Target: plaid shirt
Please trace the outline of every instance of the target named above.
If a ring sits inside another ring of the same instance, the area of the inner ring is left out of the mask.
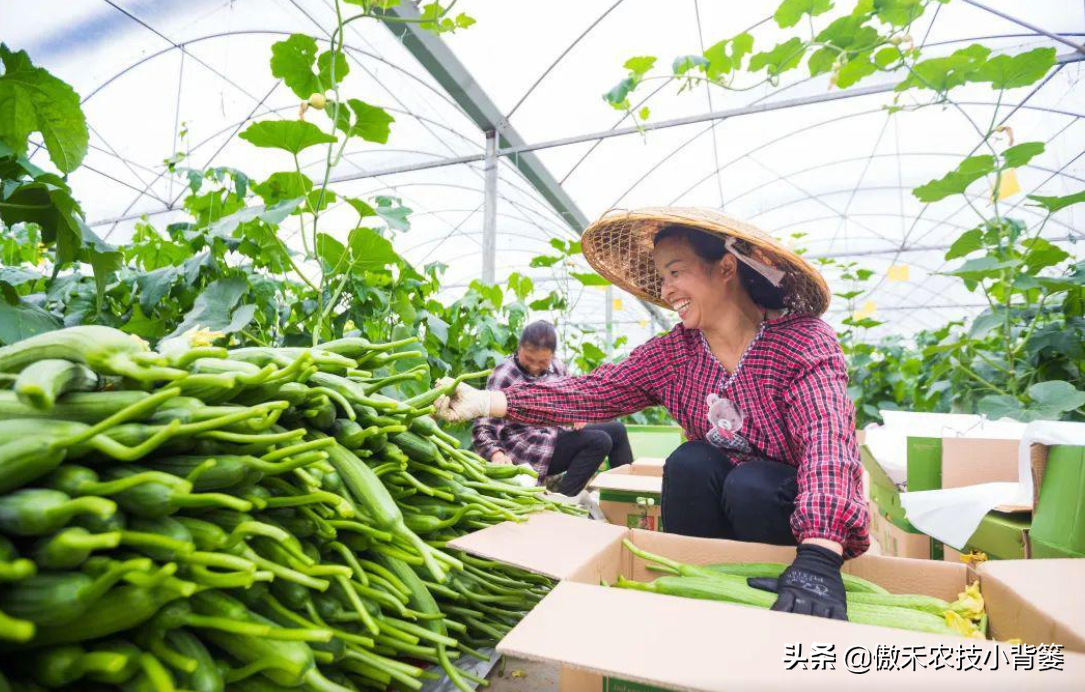
[[[473,439],[475,452],[488,459],[497,451],[503,451],[517,464],[530,464],[539,475],[540,481],[545,478],[561,427],[552,425],[543,426],[522,424],[499,418],[481,418],[476,421],[473,428]],[[559,359],[554,358],[548,371],[539,376],[533,376],[523,371],[516,361],[515,356],[510,356],[495,368],[487,383],[487,390],[503,390],[517,383],[539,383],[569,376],[567,368]]]
[[[740,433],[753,448],[752,456],[733,456],[736,464],[757,457],[781,461],[797,467],[798,494],[790,525],[797,539],[822,538],[842,543],[847,559],[863,554],[869,546],[869,518],[862,487],[861,468],[855,436],[854,408],[848,397],[846,362],[830,325],[815,317],[792,315],[766,321],[763,335],[746,355],[743,367],[722,393],[718,388],[728,375],[698,332],[680,326],[639,346],[621,363],[603,365],[588,375],[517,384],[505,390],[509,420],[538,425],[551,425],[576,420],[591,422],[611,419],[654,405],[663,405],[682,427],[689,440],[704,440],[709,428],[706,397],[712,392],[727,396],[746,416]]]

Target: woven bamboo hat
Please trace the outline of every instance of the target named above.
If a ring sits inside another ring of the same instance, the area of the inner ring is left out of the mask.
[[[654,238],[659,231],[668,226],[676,225],[694,228],[722,237],[729,251],[741,262],[745,263],[781,289],[785,305],[795,314],[822,315],[828,307],[831,297],[827,283],[818,271],[802,257],[782,245],[762,230],[709,209],[672,207],[659,207],[627,211],[611,211],[589,226],[582,235],[582,248],[586,259],[597,272],[625,291],[665,308],[672,309],[661,297],[662,280],[653,262]]]

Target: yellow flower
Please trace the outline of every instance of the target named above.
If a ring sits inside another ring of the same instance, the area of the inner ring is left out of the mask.
[[[952,610],[947,610],[944,614],[945,621],[948,626],[963,636],[971,638],[983,638],[982,634],[971,621],[963,617]]]
[[[204,347],[211,346],[214,341],[224,336],[223,332],[204,329],[197,325],[194,329],[187,332],[189,342],[192,347]]]
[[[954,612],[970,619],[977,622],[982,616],[984,612],[985,606],[984,600],[979,588],[979,582],[975,581],[963,592],[958,594],[958,599],[952,604]]]

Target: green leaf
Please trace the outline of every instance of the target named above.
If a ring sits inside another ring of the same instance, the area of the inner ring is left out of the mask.
[[[443,320],[438,316],[428,312],[425,319],[428,333],[432,334],[441,344],[447,344],[449,327],[448,323]]]
[[[811,76],[827,73],[831,71],[835,62],[837,53],[829,47],[822,47],[811,55],[808,64]]]
[[[622,66],[629,70],[635,75],[642,76],[652,69],[657,59],[655,56],[639,56],[628,59]]]
[[[359,214],[360,220],[369,217],[376,216],[377,212],[371,205],[360,199],[352,197],[343,197],[344,200]]]
[[[1005,316],[1004,311],[993,312],[989,309],[974,320],[969,331],[969,336],[975,340],[981,340],[987,337],[992,330],[1005,324]]]
[[[334,84],[331,73],[332,63],[332,52],[329,50],[321,53],[317,60],[318,72],[320,83],[324,90],[334,89],[337,85],[342,83],[349,73],[350,69],[345,55],[340,51],[335,51],[335,66]]]
[[[999,55],[989,60],[970,75],[969,81],[978,82],[990,82],[992,89],[997,90],[1018,88],[1030,85],[1042,79],[1056,63],[1056,50],[1050,48],[1039,48],[1013,56]]]
[[[195,300],[193,306],[185,316],[182,322],[169,336],[175,337],[197,326],[210,330],[230,334],[245,328],[254,319],[256,304],[238,305],[239,301],[250,290],[247,280],[237,277],[216,280],[208,285]]]
[[[532,258],[529,263],[529,266],[533,268],[542,268],[551,267],[563,260],[563,257],[557,257],[541,255]]]
[[[570,272],[570,275],[578,280],[583,286],[606,286],[610,285],[610,282],[600,275],[593,273],[582,273]]]
[[[804,15],[816,16],[828,11],[834,6],[832,0],[784,0],[779,6],[774,14],[774,18],[779,27],[786,28],[796,25]]]
[[[770,51],[758,53],[751,57],[748,67],[749,72],[757,72],[768,67],[769,75],[775,75],[797,67],[800,63],[805,51],[805,45],[802,40],[796,37],[778,45]]]
[[[508,277],[508,288],[513,291],[518,300],[523,301],[530,295],[534,288],[534,284],[531,278],[515,272]]]
[[[924,8],[923,0],[874,0],[873,5],[878,17],[885,23],[897,27],[905,27],[917,19],[923,14]]]
[[[266,205],[274,205],[285,200],[292,200],[305,197],[313,188],[313,181],[303,174],[296,172],[280,172],[274,173],[262,182],[252,186],[253,191],[263,199]]]
[[[350,135],[359,137],[366,141],[383,144],[387,143],[390,132],[390,125],[395,119],[382,108],[368,104],[357,99],[349,99],[347,103],[355,114],[355,121],[350,131]]]
[[[897,62],[902,59],[902,53],[897,47],[890,46],[882,48],[875,53],[873,60],[876,65],[884,69]]]
[[[717,80],[722,75],[732,73],[736,67],[733,59],[728,53],[729,39],[725,39],[715,44],[704,51],[704,56],[707,60],[707,64],[705,67],[705,72],[710,79]]]
[[[67,84],[44,69],[33,65],[25,51],[11,52],[5,44],[0,43],[0,59],[5,70],[0,77],[0,139],[19,154],[27,153],[27,141],[32,132],[40,132],[51,161],[62,173],[69,173],[77,169],[87,152],[88,132],[78,94]]]
[[[1037,203],[1029,206],[1037,206],[1042,208],[1050,213],[1054,213],[1062,209],[1078,203],[1085,202],[1085,189],[1080,192],[1062,196],[1048,196],[1030,195],[1026,198]]]
[[[751,53],[754,45],[754,38],[749,32],[742,32],[731,39],[732,47],[731,55],[736,69],[741,69],[743,60],[745,56]]]
[[[38,334],[58,329],[64,325],[54,316],[40,307],[24,301],[14,306],[4,301],[0,303],[0,343],[11,344]]]
[[[165,267],[146,273],[136,276],[136,284],[140,290],[140,297],[139,304],[145,312],[151,313],[159,303],[170,291],[173,285],[182,272],[182,267]]]
[[[1077,389],[1069,382],[1054,380],[1031,385],[1027,391],[1036,408],[1053,417],[1066,412],[1085,406],[1085,393]]]
[[[841,69],[838,77],[837,86],[842,89],[851,87],[863,78],[876,72],[877,68],[873,62],[869,60],[870,53],[868,51],[859,54],[850,59]]]
[[[1057,265],[1071,257],[1066,251],[1043,238],[1034,238],[1025,241],[1021,244],[1026,248],[1025,263],[1030,272],[1034,274],[1044,268]]]
[[[949,56],[925,60],[915,64],[908,77],[897,85],[896,90],[903,91],[912,88],[931,89],[939,93],[944,93],[967,82],[974,72],[984,64],[990,53],[990,49],[980,44],[974,44],[966,48],[960,49]]]
[[[815,40],[822,43],[828,43],[841,49],[862,51],[872,49],[879,39],[879,34],[874,28],[863,25],[867,18],[856,16],[844,16],[834,21],[827,27],[816,35]]]
[[[630,77],[626,77],[620,81],[617,85],[604,94],[604,100],[617,110],[626,110],[629,108],[628,95],[637,85],[637,81]]]
[[[400,324],[405,325],[413,325],[417,316],[417,312],[411,300],[410,294],[406,291],[397,291],[393,300],[393,309],[400,320]]]
[[[1023,142],[1007,149],[1002,153],[1003,165],[1004,168],[1016,168],[1024,166],[1036,156],[1044,152],[1046,146],[1041,142]]]
[[[920,202],[931,203],[940,200],[955,194],[963,194],[970,184],[995,170],[995,158],[990,155],[970,156],[963,160],[956,169],[939,179],[933,180],[912,190],[914,195]]]
[[[959,267],[946,273],[966,280],[977,281],[989,278],[998,278],[1001,274],[1002,270],[1016,267],[1020,265],[1021,261],[1016,259],[1000,260],[995,257],[986,256],[968,260]]]
[[[394,250],[391,243],[385,238],[372,229],[360,227],[351,231],[348,237],[348,243],[351,255],[351,268],[356,271],[364,271],[381,269],[400,260],[399,256]]]
[[[992,420],[998,420],[1004,418],[1008,418],[1020,420],[1024,414],[1021,404],[1015,397],[1007,395],[991,395],[981,398],[977,404],[977,412]]]
[[[345,273],[349,264],[346,246],[331,236],[325,233],[318,233],[316,240],[316,254],[322,262],[326,273]]]
[[[320,81],[313,68],[318,50],[316,40],[308,35],[294,34],[288,38],[273,44],[270,65],[272,74],[283,81],[300,99],[307,99],[314,93],[322,91]]]
[[[295,155],[310,147],[327,143],[333,143],[337,141],[335,136],[327,134],[314,124],[303,121],[285,121],[269,120],[254,123],[238,136],[258,147],[282,149]]]
[[[17,267],[5,267],[0,267],[0,281],[13,286],[16,286],[42,279],[43,275],[37,272]]]
[[[586,341],[581,344],[581,349],[585,357],[592,361],[598,362],[605,359],[605,352],[594,344]]]
[[[967,255],[984,247],[983,230],[979,228],[975,228],[965,232],[951,245],[945,256],[946,261],[964,257]]]
[[[123,259],[122,253],[111,245],[103,241],[88,227],[83,223],[81,219],[77,219],[81,226],[82,247],[79,254],[79,259],[92,267],[96,286],[99,305],[102,303],[108,281],[117,270],[121,267]]]
[[[242,241],[237,248],[238,252],[253,260],[253,266],[257,268],[265,268],[276,274],[285,274],[292,269],[289,253],[277,234],[278,227],[262,223],[249,223],[242,226]]]
[[[0,206],[0,220],[11,227],[21,223],[36,224],[41,230],[41,241],[47,244],[56,244],[57,260],[62,267],[77,259],[82,243],[82,211],[78,204],[71,196],[70,191],[62,179],[52,174],[42,174],[34,182],[4,186],[4,206]]]
[[[704,71],[710,63],[710,60],[703,56],[699,55],[687,55],[676,57],[672,64],[672,71],[674,76],[684,76],[690,69],[697,69]]]
[[[208,233],[215,236],[224,237],[231,237],[236,229],[242,224],[258,219],[272,226],[277,226],[299,206],[304,199],[296,198],[282,201],[270,206],[256,205],[242,209],[220,219],[209,227]]]
[[[157,340],[166,335],[167,325],[163,320],[154,316],[148,317],[141,305],[137,304],[132,307],[132,313],[119,328],[126,333],[133,334],[147,340]]]
[[[650,110],[648,106],[643,106],[638,113],[638,118],[642,121],[647,121],[650,115]]]
[[[405,232],[410,229],[410,224],[409,217],[413,210],[403,205],[398,197],[378,196],[374,198],[377,204],[374,212],[391,228],[398,231]]]

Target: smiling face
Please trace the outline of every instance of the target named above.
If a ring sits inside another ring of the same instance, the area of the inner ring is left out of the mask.
[[[654,250],[654,260],[657,270],[662,278],[661,296],[678,314],[684,326],[690,329],[703,329],[713,315],[719,315],[731,298],[732,284],[736,277],[737,268],[735,258],[728,254],[716,262],[707,262],[697,255],[689,241],[680,237],[669,237],[657,243]]]

